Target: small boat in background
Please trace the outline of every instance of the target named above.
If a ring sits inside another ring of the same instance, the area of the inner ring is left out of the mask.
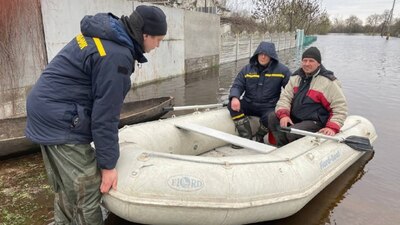
[[[0,119],[0,158],[4,158],[28,153],[36,151],[39,149],[39,145],[35,144],[25,137],[24,131],[26,126],[26,116],[12,118]],[[124,103],[121,111],[119,128],[126,125],[144,122],[159,119],[169,111],[164,110],[165,107],[172,107],[174,104],[174,97],[160,97],[158,98],[154,98],[138,101]]]
[[[174,106],[174,97],[160,97],[158,98],[154,98],[131,102],[124,103],[121,110],[120,118],[120,122],[119,126],[120,128],[126,125],[129,125],[144,122],[155,120],[160,118],[169,112],[163,109]]]
[[[24,131],[26,126],[26,116],[22,116],[20,117],[8,118],[0,120],[0,128],[1,126],[0,134],[0,159],[7,156],[18,155],[21,153],[27,153],[39,150],[39,146],[31,141],[25,137]]]

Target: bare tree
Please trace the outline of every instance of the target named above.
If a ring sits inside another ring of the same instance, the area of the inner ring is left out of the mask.
[[[362,31],[362,20],[357,17],[358,16],[352,15],[347,19],[346,18],[345,23],[347,27],[347,32],[350,33],[361,33]]]
[[[253,6],[252,14],[255,19],[259,20],[265,24],[271,23],[272,25],[275,21],[274,18],[278,13],[278,12],[282,6],[283,8],[284,1],[276,0],[252,0]]]
[[[320,17],[324,15],[325,11],[321,9],[320,2],[319,0],[253,0],[254,7],[253,12],[254,18],[258,19],[262,21],[266,24],[273,27],[279,31],[293,31],[297,29],[304,29],[307,34],[311,26],[315,25],[315,22],[319,20]]]
[[[374,14],[367,17],[365,26],[366,32],[372,33],[376,33],[379,26],[383,23],[385,19],[383,15],[375,14]]]
[[[381,36],[385,35],[386,29],[388,25],[390,18],[391,15],[389,14],[392,13],[388,10],[385,10],[383,14],[382,15],[383,19],[384,17],[384,21],[381,25],[380,30]]]
[[[345,21],[339,18],[334,18],[332,22],[332,23],[331,27],[330,32],[335,33],[344,33],[345,31],[345,27],[346,27],[344,22]]]
[[[330,31],[332,24],[327,13],[323,13],[320,17],[316,19],[314,23],[315,25],[309,27],[309,33],[326,34]]]
[[[286,9],[282,15],[286,18],[286,23],[289,25],[288,30],[293,31],[298,28],[302,28],[305,29],[305,33],[309,33],[311,25],[315,25],[315,21],[316,23],[320,16],[321,17],[324,12],[320,7],[318,0],[293,0],[286,5]]]
[[[372,26],[372,27],[376,27],[384,21],[384,17],[381,15],[377,14],[373,14],[373,15],[368,16],[366,20],[366,24]]]
[[[393,34],[394,35],[398,35],[396,36],[400,37],[400,18],[396,18],[398,19],[395,19],[394,24],[391,29]]]

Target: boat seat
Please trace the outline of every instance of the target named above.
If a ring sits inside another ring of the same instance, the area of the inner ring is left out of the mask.
[[[217,130],[197,124],[189,123],[178,123],[180,124],[175,124],[176,127],[183,129],[187,131],[190,131],[202,134],[211,137],[219,139],[235,145],[236,145],[249,149],[262,153],[268,153],[276,149],[276,147],[271,146],[251,140],[234,135]]]

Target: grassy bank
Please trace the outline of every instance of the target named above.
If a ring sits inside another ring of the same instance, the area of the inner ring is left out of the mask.
[[[34,154],[18,158],[0,161],[0,225],[39,225],[48,224],[53,216],[53,196],[52,191],[47,181],[47,178],[40,153]]]

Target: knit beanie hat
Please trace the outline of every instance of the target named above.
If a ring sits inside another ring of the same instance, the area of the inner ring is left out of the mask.
[[[146,34],[154,36],[161,36],[166,34],[167,32],[167,27],[166,16],[163,11],[159,8],[155,6],[140,5],[136,7],[135,11],[143,18],[144,24],[143,28],[142,29],[143,33]]]
[[[302,55],[302,59],[307,58],[312,58],[316,60],[317,62],[321,64],[321,55],[319,49],[315,47],[311,47],[304,51],[304,53]]]

